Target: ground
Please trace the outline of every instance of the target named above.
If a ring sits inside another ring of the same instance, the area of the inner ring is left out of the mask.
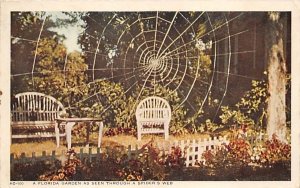
[[[169,140],[165,141],[162,135],[143,135],[141,141],[138,141],[135,136],[124,135],[120,135],[107,137],[108,136],[103,136],[101,146],[101,148],[105,148],[107,146],[111,147],[114,146],[123,146],[128,147],[130,144],[134,149],[137,144],[139,148],[140,147],[148,142],[152,139],[154,139],[154,143],[161,145],[171,143],[176,140],[186,140],[199,139],[208,137],[208,135],[202,134],[188,134],[180,136],[174,136],[170,135]],[[18,156],[24,152],[27,156],[31,156],[32,152],[36,152],[36,156],[42,155],[42,151],[46,151],[47,154],[50,155],[52,151],[56,151],[56,153],[61,153],[67,150],[65,139],[61,139],[62,141],[59,148],[56,148],[56,144],[55,139],[50,140],[49,139],[40,141],[34,140],[28,142],[24,142],[14,143],[11,145],[11,149],[10,153],[14,153]],[[80,148],[84,148],[84,152],[87,152],[88,150],[84,143],[85,139],[81,137],[79,138],[72,136],[72,146],[76,150],[74,151],[79,152]],[[93,148],[93,152],[96,152],[97,144],[97,134],[92,134],[90,138],[91,144],[89,146]]]

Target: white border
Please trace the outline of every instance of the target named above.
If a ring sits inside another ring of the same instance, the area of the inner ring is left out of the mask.
[[[22,1],[6,1],[1,3],[1,36],[0,40],[1,44],[0,78],[0,88],[3,93],[1,97],[0,132],[0,138],[1,142],[0,148],[1,162],[0,166],[1,172],[1,187],[8,187],[10,180],[9,160],[10,154],[10,116],[9,112],[10,106],[10,11],[68,11],[72,10],[81,11],[147,11],[155,10],[164,11],[172,11],[176,10],[187,11],[276,11],[292,11],[292,95],[292,181],[275,181],[270,182],[264,181],[253,181],[249,182],[245,181],[221,181],[216,182],[200,181],[189,181],[173,182],[172,187],[194,186],[215,187],[253,187],[257,188],[274,187],[299,188],[300,170],[300,158],[299,151],[300,145],[299,122],[300,112],[299,108],[300,104],[300,84],[298,75],[300,72],[300,63],[299,59],[300,41],[299,35],[300,31],[300,2],[297,0],[292,1],[284,0],[263,1],[259,0],[243,1],[218,1],[214,0],[210,1],[183,1],[175,0],[163,1],[147,0],[141,1],[135,0],[127,1],[94,1],[90,0],[72,1],[31,1],[26,0]],[[40,187],[38,186],[33,186],[33,182],[24,182],[23,187]],[[90,186],[77,186],[80,187],[92,187]],[[121,187],[120,186],[108,186],[111,187]],[[161,186],[164,187],[170,187],[172,186]],[[43,187],[50,187],[48,186],[40,186]]]

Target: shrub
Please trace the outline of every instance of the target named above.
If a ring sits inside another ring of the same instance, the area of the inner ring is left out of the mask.
[[[39,176],[38,180],[41,181],[61,181],[74,180],[74,178],[77,172],[80,171],[83,166],[80,160],[76,157],[76,153],[72,149],[67,152],[67,157],[66,161],[62,161],[63,163],[62,167],[57,170],[47,172]]]
[[[117,167],[116,172],[115,170],[118,180],[134,181],[139,180],[137,181],[144,180],[165,180],[166,176],[170,171],[174,169],[178,170],[184,165],[184,161],[182,157],[182,150],[178,147],[172,147],[170,153],[166,155],[162,154],[158,148],[153,147],[153,142],[149,142],[143,146],[139,151],[136,157],[129,160],[120,160],[116,166]],[[127,159],[127,156],[125,154],[124,159]]]
[[[261,152],[260,160],[257,162],[265,165],[273,165],[277,163],[290,163],[291,155],[291,146],[288,144],[282,142],[275,136],[277,135],[273,135],[271,140],[266,141],[265,144],[265,149],[262,151]]]
[[[232,166],[237,166],[241,167],[250,165],[251,164],[255,164],[262,167],[279,165],[283,164],[289,166],[291,158],[291,146],[278,140],[278,138],[274,135],[271,140],[268,140],[257,145],[252,148],[251,144],[247,141],[241,138],[231,140],[229,144],[222,147],[217,150],[209,150],[205,151],[202,155],[202,159],[206,162],[202,165],[209,167],[214,168],[226,168]]]
[[[231,164],[235,164],[236,163],[240,165],[246,165],[250,162],[251,152],[251,147],[250,143],[243,139],[239,138],[238,139],[232,140],[226,147],[226,148],[228,152],[228,157]]]
[[[61,167],[61,165],[60,161],[56,160],[53,162],[48,161],[50,160],[43,160],[45,161],[31,162],[32,161],[25,163],[15,164],[13,168],[12,170],[11,168],[11,180],[14,181],[34,181],[38,179],[40,174],[43,174],[47,172],[48,171],[54,171]]]
[[[172,147],[169,154],[165,155],[157,148],[153,146],[153,142],[151,141],[143,146],[137,153],[133,152],[131,157],[129,157],[126,148],[118,146],[113,148],[112,150],[108,150],[102,154],[100,161],[88,163],[81,161],[76,157],[76,153],[72,150],[68,151],[66,160],[63,165],[58,167],[53,170],[48,171],[39,176],[38,180],[47,181],[56,181],[79,180],[98,180],[121,181],[130,181],[153,180],[165,180],[168,173],[173,170],[181,170],[184,163],[181,150],[179,147]]]
[[[202,157],[205,161],[204,165],[213,168],[226,168],[232,166],[243,166],[247,165],[250,161],[251,153],[251,147],[249,143],[243,139],[239,138],[240,139],[235,139],[229,142],[229,144],[219,148],[220,149],[213,150],[209,150],[205,151],[202,155]]]
[[[137,132],[136,128],[128,127],[129,128],[125,127],[126,128],[122,127],[117,127],[115,128],[110,128],[106,131],[105,131],[104,135],[107,136],[114,136],[122,134],[127,135],[131,135],[136,136],[137,134]]]

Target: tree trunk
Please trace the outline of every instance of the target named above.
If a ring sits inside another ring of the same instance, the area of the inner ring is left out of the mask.
[[[268,14],[268,22],[267,27],[266,42],[268,70],[268,90],[269,94],[267,112],[267,133],[270,140],[274,134],[281,140],[285,142],[286,126],[286,116],[285,109],[286,101],[285,103],[286,91],[286,67],[284,55],[283,38],[283,26],[279,20],[280,16],[280,12],[272,12]]]

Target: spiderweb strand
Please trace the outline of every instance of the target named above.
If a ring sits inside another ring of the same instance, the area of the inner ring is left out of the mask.
[[[116,15],[115,13],[111,19],[110,19],[108,23],[104,28],[102,31],[101,36],[102,36],[106,30],[107,27],[112,21],[116,16]],[[97,43],[96,51],[95,52],[98,52],[99,47],[102,39],[102,37],[100,37],[100,38]],[[96,53],[95,53],[93,62],[93,66],[92,66],[94,70],[96,62],[96,57],[97,57]],[[93,71],[93,81],[95,78],[95,74]]]
[[[203,12],[191,23],[190,24],[178,37],[177,35],[177,38],[164,49],[160,55],[159,53],[159,57],[161,57],[164,52],[169,49],[172,44],[176,41],[186,32],[191,28],[189,27],[192,27],[195,22],[201,17],[203,17],[201,16],[205,13]]]
[[[228,87],[229,80],[229,76],[228,76],[230,73],[231,57],[231,43],[230,36],[229,25],[227,28],[228,37],[229,35],[228,42],[229,54],[228,59],[228,63],[227,74],[225,88],[223,95],[216,111],[213,119],[213,122],[215,122],[217,116],[224,99],[226,95]],[[226,21],[227,26],[228,24],[228,22],[226,16],[224,16]]]
[[[214,47],[214,56],[215,54],[213,64],[213,70],[211,78],[210,84],[207,91],[202,103],[197,113],[200,114],[202,111],[204,105],[207,99],[210,92],[211,92],[212,84],[213,86],[214,77],[215,73],[217,56],[216,57],[217,52],[217,48],[216,47],[218,46],[214,45],[215,49]],[[207,17],[210,24],[212,28],[213,34],[213,38],[215,42],[216,40],[216,38],[215,34],[210,18],[208,14],[207,13]]]
[[[227,25],[224,23],[219,26],[199,36],[193,40],[190,41],[183,45],[187,45],[192,43],[199,39],[203,38],[203,37],[215,32],[216,31],[219,29],[220,29],[225,26]],[[229,23],[237,19],[244,14],[242,13],[238,15],[228,21],[228,23]],[[175,49],[167,53],[165,54],[168,55],[174,51],[178,49]],[[211,20],[209,24],[212,26]],[[179,48],[183,47],[184,46],[179,46]],[[215,37],[214,41],[217,41]],[[209,17],[208,13],[207,16],[208,17]]]
[[[32,74],[32,83],[34,87],[34,80],[33,75],[35,67],[36,62],[37,52],[39,44],[39,43],[41,36],[44,26],[45,22],[47,17],[45,17],[42,23],[42,24],[38,37],[36,44],[36,47],[34,56],[32,69],[31,74],[32,72],[31,76]]]
[[[163,40],[161,44],[159,49],[158,50],[156,54],[156,60],[158,58],[162,47],[168,35],[168,33],[169,33],[172,26],[178,13],[177,11],[175,14],[176,15],[174,15],[172,20],[165,35]]]

